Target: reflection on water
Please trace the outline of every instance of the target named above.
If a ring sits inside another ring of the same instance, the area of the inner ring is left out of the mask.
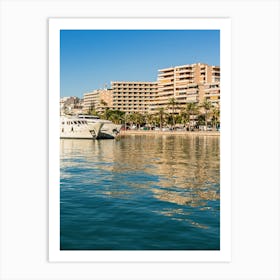
[[[61,249],[90,249],[143,250],[166,249],[182,250],[192,249],[219,250],[219,211],[220,207],[219,144],[219,137],[213,136],[187,136],[149,135],[143,136],[124,136],[118,140],[102,140],[98,141],[76,140],[61,140]]]

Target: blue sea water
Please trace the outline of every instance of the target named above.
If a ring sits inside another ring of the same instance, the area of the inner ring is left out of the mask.
[[[116,140],[61,140],[60,187],[60,250],[220,250],[220,151],[219,136],[199,136],[137,135],[122,137]]]

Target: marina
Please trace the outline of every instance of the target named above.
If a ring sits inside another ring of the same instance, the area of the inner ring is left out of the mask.
[[[60,250],[207,250],[220,251],[220,99],[221,95],[220,78],[220,30],[146,30],[61,30],[60,35],[61,74],[60,103],[60,213]],[[202,48],[199,44],[192,52],[185,51],[196,36],[212,42],[211,53],[209,46]],[[76,64],[78,56],[82,56],[83,63],[69,68],[69,62]],[[193,60],[195,52],[202,49],[204,53]],[[155,50],[166,51],[166,55],[156,55]],[[162,40],[171,48],[162,49]],[[169,44],[176,37],[177,44],[173,46]],[[104,44],[104,37],[110,44]]]

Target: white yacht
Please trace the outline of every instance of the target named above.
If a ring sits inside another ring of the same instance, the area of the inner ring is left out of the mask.
[[[101,123],[89,123],[85,120],[82,120],[76,117],[70,116],[61,116],[60,119],[60,138],[63,139],[97,139],[99,135],[101,128],[103,124]]]
[[[123,125],[117,125],[112,122],[108,120],[101,119],[97,116],[91,115],[78,115],[78,119],[85,121],[90,125],[91,124],[102,124],[98,135],[97,135],[96,139],[114,139],[119,133],[122,126]]]
[[[96,116],[84,115],[72,116],[68,116],[60,116],[60,138],[63,139],[114,139],[119,132],[122,125],[116,125],[109,121],[100,119]]]

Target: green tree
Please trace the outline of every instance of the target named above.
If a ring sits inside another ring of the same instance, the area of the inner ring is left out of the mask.
[[[161,107],[157,109],[157,111],[156,115],[158,116],[159,120],[160,130],[162,130],[162,128],[164,120],[165,115],[165,111],[163,107]]]
[[[217,106],[213,108],[212,113],[212,126],[215,127],[216,131],[217,129],[217,125],[220,121],[220,110],[218,106]]]
[[[197,118],[197,124],[200,125],[204,125],[205,123],[205,118],[204,114],[199,114]]]
[[[204,111],[205,123],[206,129],[208,124],[209,113],[212,107],[212,103],[206,100],[203,100],[205,101],[201,104],[201,108],[202,107]]]
[[[195,114],[196,116],[198,112],[198,108],[196,103],[192,102],[191,103],[187,103],[187,104],[183,111],[185,115],[185,119],[188,123],[188,128],[190,132],[191,129],[191,120],[195,119],[194,118]],[[193,125],[194,125],[194,121],[193,120]]]
[[[171,113],[172,123],[173,129],[175,126],[175,109],[177,109],[178,104],[175,98],[173,97],[174,98],[170,98],[169,101],[168,105],[168,109],[171,108]]]
[[[133,125],[135,118],[134,114],[130,113],[131,114],[127,114],[126,118],[126,122],[129,123],[130,127]]]
[[[129,115],[129,119],[131,123],[132,124],[136,125],[137,129],[139,129],[141,125],[143,125],[145,122],[144,116],[140,113],[139,112],[135,112]]]
[[[149,129],[151,129],[152,126],[154,122],[154,115],[150,114],[149,115],[148,113],[144,115],[145,122]]]
[[[121,124],[123,122],[125,114],[124,112],[117,110],[110,110],[108,113],[108,119],[112,121],[113,123],[117,124]]]
[[[102,98],[100,102],[102,113],[103,111],[102,116],[102,118],[106,119],[107,120],[108,120],[110,116],[110,112],[109,111],[111,110],[109,110],[107,102],[105,102]]]

